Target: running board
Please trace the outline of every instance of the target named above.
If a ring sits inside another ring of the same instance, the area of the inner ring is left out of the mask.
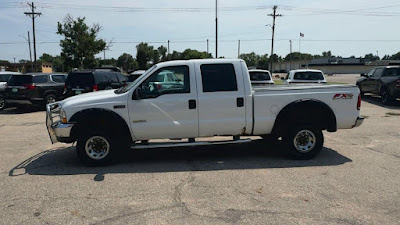
[[[204,142],[196,142],[190,143],[186,142],[180,143],[167,142],[149,143],[145,145],[133,145],[132,144],[131,149],[145,149],[160,148],[179,147],[186,147],[203,146],[210,145],[229,144],[238,144],[247,143],[253,141],[250,139],[240,139],[242,140],[231,141],[233,140],[228,141],[224,141]]]

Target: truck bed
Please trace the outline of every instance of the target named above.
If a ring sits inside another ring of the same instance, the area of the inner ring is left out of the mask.
[[[277,91],[299,90],[310,89],[312,90],[317,89],[327,89],[348,88],[354,88],[358,86],[351,84],[282,84],[284,85],[279,85],[259,86],[252,86],[252,89],[256,92]]]

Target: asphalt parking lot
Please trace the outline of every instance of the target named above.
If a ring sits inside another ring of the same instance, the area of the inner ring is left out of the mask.
[[[316,158],[306,161],[288,160],[281,152],[282,145],[270,146],[258,141],[247,144],[205,147],[130,151],[119,164],[101,168],[85,167],[77,161],[74,146],[62,144],[51,145],[45,126],[45,111],[19,111],[13,108],[0,112],[0,224],[245,224],[399,224],[400,216],[400,101],[392,106],[382,106],[379,102],[379,97],[366,96],[362,104],[362,113],[366,118],[362,126],[351,130],[340,130],[335,133],[325,133],[325,148]],[[336,75],[328,79],[344,80]]]

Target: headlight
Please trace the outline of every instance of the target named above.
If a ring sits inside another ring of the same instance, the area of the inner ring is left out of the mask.
[[[67,123],[67,118],[65,117],[67,117],[65,112],[61,107],[60,112],[60,116],[62,123]]]

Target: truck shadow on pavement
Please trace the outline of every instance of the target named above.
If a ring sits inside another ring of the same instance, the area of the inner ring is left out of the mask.
[[[95,174],[94,181],[102,181],[105,174],[122,173],[151,173],[174,172],[229,170],[281,168],[302,167],[327,166],[336,166],[352,161],[352,160],[329,148],[324,148],[320,154],[315,158],[310,160],[289,160],[281,150],[283,146],[279,143],[273,147],[267,147],[260,141],[256,141],[251,143],[236,145],[225,145],[201,147],[192,147],[139,150],[132,150],[123,155],[123,159],[112,165],[101,167],[87,167],[81,164],[76,158],[75,147],[70,147],[44,151],[25,160],[9,171],[9,176],[18,176],[27,174],[32,175],[64,175]]]
[[[372,104],[389,109],[400,109],[400,101],[398,100],[393,100],[390,105],[385,105],[381,103],[381,99],[380,96],[376,95],[367,95],[363,96],[362,100],[371,104]],[[362,109],[362,104],[361,107]]]

